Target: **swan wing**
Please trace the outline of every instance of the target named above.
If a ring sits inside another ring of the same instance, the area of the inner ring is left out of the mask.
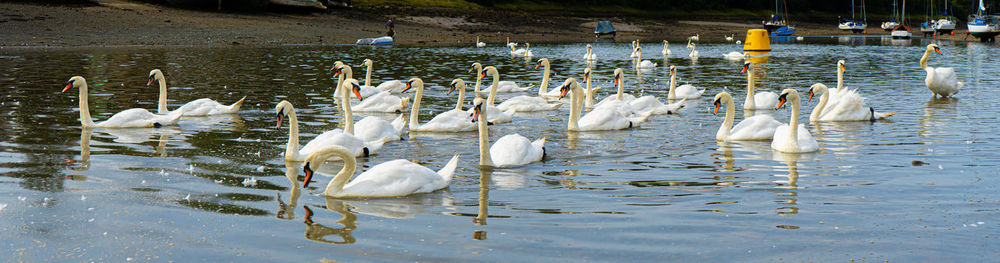
[[[869,107],[866,106],[865,99],[855,90],[851,90],[839,95],[835,104],[831,106],[829,104],[823,110],[819,119],[823,121],[855,121],[870,120],[871,114]]]
[[[727,140],[767,140],[772,138],[775,134],[777,127],[781,126],[781,123],[776,120],[771,116],[767,114],[760,114],[745,119],[733,127]]]
[[[133,108],[116,113],[107,120],[95,124],[96,127],[113,128],[146,128],[172,125],[176,125],[178,121],[183,113],[183,110],[176,110],[166,115],[161,115],[155,114],[144,109],[137,108]]]
[[[343,192],[339,193],[338,196],[377,197],[403,196],[413,194],[430,192],[447,187],[450,182],[446,180],[436,172],[424,166],[402,159],[398,159],[379,164],[360,174],[344,186]]]
[[[635,110],[638,111],[646,111],[655,109],[665,105],[655,97],[650,95],[651,96],[645,96],[637,98],[627,103]]]
[[[699,90],[694,86],[689,84],[685,84],[675,88],[675,98],[683,98],[694,99],[698,98],[702,96],[706,89]],[[756,100],[756,95],[755,98]],[[775,104],[776,106],[776,101]]]
[[[517,134],[509,134],[498,139],[490,148],[490,154],[494,164],[500,167],[512,167],[525,165],[542,159],[543,151],[541,147],[537,147],[524,136]]]
[[[581,117],[578,122],[578,126],[581,131],[612,130],[624,129],[632,127],[632,123],[620,112],[612,108],[606,107],[604,108],[596,108],[590,112]]]
[[[439,114],[426,123],[420,125],[416,130],[417,131],[448,132],[459,132],[474,131],[478,128],[472,120],[471,116],[467,112],[455,109]]]
[[[384,142],[400,140],[399,131],[390,123],[381,118],[374,116],[368,116],[354,124],[355,134],[366,142]]]
[[[360,88],[359,94],[360,94],[362,98],[367,98],[369,97],[377,94],[383,92],[383,91],[378,89],[378,88],[371,86],[362,85]]]
[[[818,150],[819,148],[818,142],[814,139],[809,131],[805,128],[805,124],[800,124],[798,128],[798,142],[799,152],[812,152]]]
[[[498,105],[497,106],[498,109],[505,111],[512,109],[523,112],[541,111],[554,110],[563,104],[561,102],[554,104],[549,104],[548,101],[540,97],[527,96],[521,95],[509,99]]]
[[[366,98],[357,104],[352,106],[352,111],[365,112],[398,112],[402,110],[402,98],[392,95],[388,92],[380,92]]]
[[[342,129],[334,129],[336,130],[327,131],[317,136],[310,141],[303,147],[299,151],[300,156],[309,156],[309,154],[326,146],[333,145],[339,145],[346,148],[355,154],[355,156],[359,156],[363,155],[363,150],[365,147],[365,143],[362,139],[352,135],[344,133]],[[340,159],[334,157],[333,159]]]
[[[755,93],[754,98],[755,110],[762,109],[766,109],[773,110],[776,105],[777,105],[778,101],[778,95],[773,92],[765,91],[763,92],[759,92]]]
[[[392,81],[387,81],[380,84],[376,87],[378,90],[383,91],[387,91],[391,93],[396,94],[400,92],[405,88],[405,84],[402,81],[398,80],[390,80]]]
[[[933,89],[931,90],[940,95],[949,96],[958,93],[964,84],[958,81],[957,76],[953,68],[948,68],[941,67],[934,69]],[[927,72],[930,74],[930,71]]]

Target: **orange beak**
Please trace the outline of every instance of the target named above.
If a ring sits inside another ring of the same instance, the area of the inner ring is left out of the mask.
[[[68,83],[65,87],[61,92],[65,92],[73,87],[72,83]]]
[[[561,91],[559,98],[561,99],[567,95],[569,93],[570,89],[568,88],[563,88]]]
[[[477,105],[474,109],[474,111],[472,117],[472,122],[477,122],[481,111],[481,105]]]
[[[613,82],[615,87],[617,87],[619,85],[620,81],[620,76],[617,76],[615,77]]]
[[[747,69],[748,71],[749,65],[744,65],[741,71],[741,73],[746,73]]]
[[[785,104],[786,100],[784,99],[780,99],[778,104],[777,105],[775,109],[779,109],[780,108]]]
[[[411,83],[407,83],[406,87],[399,93],[404,93],[409,90],[412,86]]]
[[[334,77],[339,77],[339,76],[341,73],[342,72],[338,70],[337,72],[336,70],[333,76]]]
[[[846,72],[846,66],[842,64],[840,66],[842,72]]]
[[[480,80],[486,76],[486,72],[484,71],[483,70],[477,79],[478,80]]]
[[[155,78],[151,76],[148,81],[147,83],[147,87],[151,86],[151,85],[153,82]]]
[[[809,96],[807,100],[809,102],[811,102],[811,100],[814,96],[814,94],[813,90],[810,90],[809,92]]]
[[[535,69],[538,69],[541,65],[540,61],[538,64],[537,62]]]
[[[451,85],[450,89],[449,90],[446,95],[450,95],[452,92],[456,90],[456,86],[455,85]]]
[[[713,114],[718,114],[718,110],[720,109],[721,105],[722,104],[717,101],[714,103],[714,107]]]
[[[311,177],[312,179],[314,173],[310,167],[309,163],[307,162],[303,169],[305,176],[303,183],[303,188],[307,187],[311,180]]]
[[[943,54],[940,50],[939,48],[935,47],[935,51],[939,54],[943,55]]]
[[[360,93],[360,88],[358,87],[354,87],[352,90],[355,95],[359,100],[363,100],[363,98]]]

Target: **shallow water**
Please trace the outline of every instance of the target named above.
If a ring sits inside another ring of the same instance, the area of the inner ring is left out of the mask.
[[[643,44],[646,56],[661,65],[638,78],[630,66],[628,43],[597,43],[594,78],[601,98],[613,93],[611,74],[615,67],[626,68],[625,84],[631,93],[666,96],[666,63],[677,66],[680,81],[709,89],[678,115],[655,116],[640,128],[622,131],[566,133],[567,107],[545,114],[518,115],[513,123],[491,126],[492,139],[511,133],[548,138],[546,161],[515,169],[479,169],[476,133],[408,135],[405,141],[388,143],[377,155],[360,160],[363,167],[398,158],[414,159],[436,170],[456,152],[462,155],[457,175],[447,190],[401,198],[337,200],[319,196],[330,177],[318,176],[308,189],[293,188],[288,174],[302,181],[301,163],[285,163],[282,154],[288,135],[287,123],[277,130],[274,107],[281,99],[294,103],[300,120],[303,142],[342,123],[330,94],[335,83],[328,69],[338,59],[354,67],[355,77],[364,78],[363,58],[375,59],[374,82],[420,76],[426,83],[421,120],[454,107],[454,98],[445,95],[450,79],[461,78],[473,85],[472,62],[498,66],[504,78],[525,85],[541,81],[541,70],[533,69],[537,57],[552,59],[552,89],[568,77],[583,78],[583,45],[533,45],[534,59],[511,58],[503,48],[373,48],[337,47],[226,48],[0,49],[0,176],[0,231],[8,261],[288,261],[328,259],[343,261],[763,261],[989,261],[998,255],[1000,193],[997,94],[1000,48],[978,43],[942,42],[944,55],[932,56],[930,66],[953,66],[966,86],[954,99],[933,99],[923,83],[924,73],[917,64],[929,39],[899,43],[885,39],[819,38],[796,44],[774,44],[774,51],[757,61],[759,90],[797,89],[803,95],[815,81],[835,86],[835,61],[847,60],[846,85],[860,90],[878,111],[898,111],[889,121],[808,124],[821,147],[817,153],[789,155],[772,152],[767,142],[718,143],[713,139],[724,114],[711,114],[711,96],[727,87],[741,106],[746,84],[741,63],[721,59],[722,54],[739,49],[733,44],[702,44],[698,61],[687,59],[683,43],[674,43],[670,60],[663,61],[658,43]],[[152,68],[163,69],[170,89],[170,108],[204,96],[228,103],[249,96],[239,115],[182,119],[180,126],[155,129],[80,129],[76,90],[59,93],[69,77],[80,74],[89,80],[91,113],[99,120],[128,108],[156,109],[157,88],[144,85]],[[803,101],[802,122],[815,103]],[[789,108],[772,113],[787,123]],[[332,174],[340,167],[332,162],[323,171]]]

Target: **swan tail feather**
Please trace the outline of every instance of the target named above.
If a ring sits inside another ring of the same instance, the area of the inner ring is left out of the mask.
[[[183,115],[185,110],[181,109],[175,110],[177,111],[171,112],[168,116],[167,114],[168,120],[166,124],[172,125],[176,124]]]
[[[238,112],[244,102],[246,98],[246,96],[243,96],[241,99],[234,103],[229,106],[228,107],[226,111],[228,113],[234,113]]]
[[[550,109],[555,110],[553,109],[558,109],[560,107],[565,103],[563,102],[559,102],[554,104],[549,104],[551,105]]]
[[[874,117],[877,119],[884,119],[892,116],[896,114],[898,112],[894,111],[892,112],[885,113],[879,112],[874,112]]]
[[[547,137],[543,137],[541,138],[536,140],[531,143],[534,146],[540,148],[544,148],[544,145],[546,141]]]
[[[367,155],[374,154],[372,153],[376,152],[382,148],[385,143],[387,139],[386,138],[382,138],[382,139],[375,140],[367,142],[365,142],[365,147],[368,151]]]
[[[406,124],[405,115],[406,114],[401,114],[391,122],[391,126],[396,130],[398,134],[402,134],[402,132]]]
[[[456,153],[450,161],[437,172],[447,183],[450,183],[455,173],[457,167],[458,161],[460,155]]]

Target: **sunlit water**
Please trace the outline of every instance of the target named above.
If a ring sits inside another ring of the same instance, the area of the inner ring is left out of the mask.
[[[594,78],[601,98],[611,93],[611,71],[625,67],[628,92],[666,97],[666,64],[676,65],[680,81],[709,89],[678,115],[655,116],[639,129],[603,132],[566,133],[567,106],[549,113],[516,116],[514,123],[491,126],[493,140],[511,132],[548,140],[546,160],[517,169],[479,169],[476,134],[414,134],[361,161],[365,167],[397,158],[411,159],[438,170],[455,152],[462,154],[457,176],[446,190],[402,198],[335,200],[319,196],[330,177],[319,176],[308,189],[292,188],[302,180],[300,163],[286,164],[281,156],[288,136],[287,124],[276,130],[275,103],[287,99],[295,105],[303,128],[302,141],[342,124],[331,95],[335,83],[328,69],[338,59],[354,67],[356,77],[363,78],[362,59],[375,59],[374,83],[420,76],[427,83],[421,121],[454,106],[454,98],[446,96],[447,84],[456,77],[474,83],[473,74],[466,72],[474,61],[499,67],[504,79],[537,86],[542,72],[533,68],[537,57],[552,59],[552,89],[568,77],[582,78],[584,45],[533,45],[535,59],[512,58],[504,48],[368,48],[340,47],[92,49],[0,49],[0,183],[0,230],[5,258],[14,261],[291,261],[329,259],[345,261],[791,261],[989,261],[998,256],[999,167],[997,91],[1000,67],[997,46],[948,41],[929,64],[955,67],[966,87],[953,99],[935,101],[923,83],[925,73],[917,65],[927,40],[898,43],[883,39],[823,38],[803,44],[776,44],[767,58],[757,60],[760,90],[798,89],[803,95],[814,82],[835,86],[835,60],[847,60],[846,84],[859,90],[878,111],[898,111],[889,121],[809,124],[822,149],[817,153],[797,155],[775,154],[766,142],[718,143],[713,139],[723,116],[711,114],[711,98],[726,86],[741,106],[746,84],[741,62],[725,61],[720,55],[740,48],[732,44],[700,44],[701,59],[691,61],[681,43],[675,43],[670,61],[663,61],[658,43],[644,44],[645,56],[660,65],[638,78],[630,66],[628,43],[597,43]],[[90,109],[98,120],[130,107],[156,109],[157,88],[144,85],[151,68],[164,70],[170,90],[170,108],[205,96],[227,103],[249,96],[238,116],[183,119],[179,127],[122,130],[80,129],[76,91],[59,93],[69,76],[84,75],[91,86]],[[803,102],[802,122],[816,102]],[[773,114],[787,123],[788,107]],[[339,167],[333,162],[323,170],[333,175]]]

